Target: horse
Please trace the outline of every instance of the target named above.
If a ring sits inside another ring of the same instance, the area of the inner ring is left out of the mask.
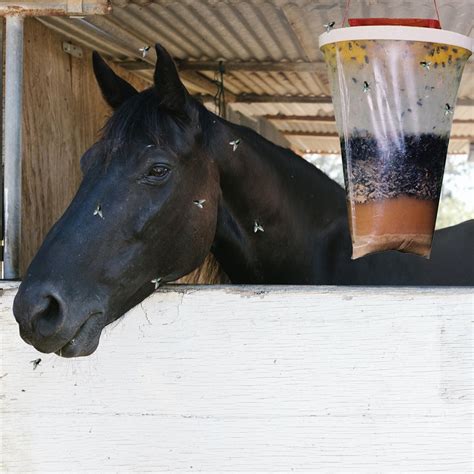
[[[100,138],[81,158],[83,178],[77,193],[63,215],[49,232],[27,271],[14,302],[14,314],[19,325],[21,337],[40,351],[69,357],[90,355],[97,348],[102,329],[139,303],[163,284],[174,281],[198,267],[211,251],[232,283],[249,284],[350,285],[474,285],[474,220],[435,232],[431,260],[391,251],[352,260],[345,190],[325,174],[290,150],[277,146],[250,129],[233,124],[212,113],[190,95],[181,81],[173,59],[162,45],[156,44],[157,60],[152,87],[140,92],[117,75],[96,52],[93,56],[93,69],[103,96],[113,110]]]

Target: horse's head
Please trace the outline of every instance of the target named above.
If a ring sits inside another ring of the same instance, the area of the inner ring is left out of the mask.
[[[180,80],[172,57],[158,44],[154,86],[140,93],[113,72],[98,55],[94,55],[94,70],[104,98],[115,111],[104,129],[103,137],[85,153],[81,160],[83,179],[77,194],[64,214],[51,230],[31,264],[15,298],[14,311],[23,338],[42,352],[56,352],[67,357],[90,354],[96,349],[102,329],[150,294],[159,284],[174,280],[190,272],[202,263],[209,251],[215,235],[219,194],[219,179],[216,165],[205,155],[206,137],[203,125],[204,109],[190,97]]]

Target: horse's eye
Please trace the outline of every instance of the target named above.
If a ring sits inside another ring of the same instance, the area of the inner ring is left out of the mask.
[[[168,174],[170,170],[166,166],[160,165],[154,165],[150,170],[148,176],[151,177],[159,178],[163,178]]]

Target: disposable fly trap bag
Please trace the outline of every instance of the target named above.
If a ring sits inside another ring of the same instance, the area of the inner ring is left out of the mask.
[[[429,257],[430,253],[457,93],[464,66],[473,51],[471,38],[453,32],[425,27],[376,25],[347,27],[329,31],[320,36],[320,47],[328,66],[337,126],[340,139],[350,227],[353,246],[352,259],[383,250],[397,250]]]

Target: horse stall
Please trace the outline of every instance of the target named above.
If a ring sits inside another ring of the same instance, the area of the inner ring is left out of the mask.
[[[39,352],[21,340],[12,309],[20,281],[48,231],[68,206],[81,181],[80,157],[98,138],[110,111],[100,92],[92,68],[92,51],[99,51],[115,72],[140,91],[152,85],[156,54],[151,46],[159,40],[172,53],[187,91],[214,112],[306,157],[318,156],[331,161],[340,152],[326,71],[316,38],[332,20],[342,19],[345,1],[285,1],[66,0],[42,2],[0,2],[0,12],[8,18],[1,26],[5,87],[4,187],[5,191],[3,234],[5,279],[0,284],[0,464],[2,472],[330,472],[472,472],[473,340],[474,291],[472,287],[233,285],[210,254],[202,266],[175,283],[165,285],[103,330],[98,349],[88,357],[65,358]],[[472,160],[474,95],[472,59],[466,66],[455,111],[449,151],[451,161],[466,155]],[[468,2],[445,1],[438,5],[444,28],[473,35]],[[386,2],[368,2],[375,16],[390,16]],[[430,16],[430,1],[417,6]],[[11,117],[21,120],[21,136]]]

